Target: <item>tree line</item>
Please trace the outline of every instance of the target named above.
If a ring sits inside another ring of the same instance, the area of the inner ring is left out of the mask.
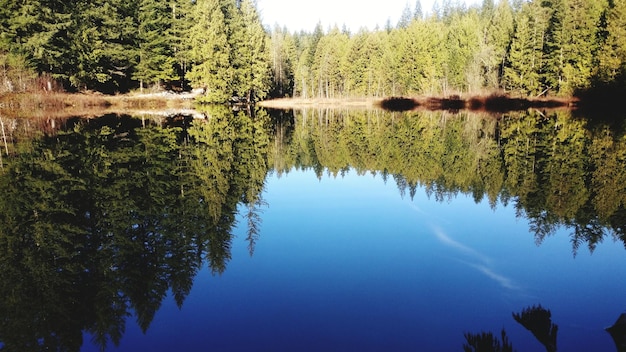
[[[248,100],[264,98],[269,90],[270,74],[266,46],[266,34],[253,0],[142,0],[138,1],[110,0],[76,0],[72,1],[50,0],[0,0],[0,72],[4,91],[27,90],[37,76],[43,89],[50,89],[51,81],[60,82],[68,90],[94,90],[106,92],[122,92],[146,86],[156,86],[174,89],[203,88],[205,92],[204,101],[223,102],[235,96]]]
[[[443,1],[442,7],[436,4],[429,14],[425,15],[418,0],[414,8],[406,7],[397,24],[373,30],[362,29],[356,33],[334,27],[325,32],[319,25],[313,33],[290,34],[285,28],[275,27],[271,34],[274,79],[279,92],[305,97],[388,96],[420,94],[449,94],[506,91],[528,96],[551,95],[570,96],[578,92],[609,84],[625,87],[626,57],[626,2],[622,0],[510,0],[484,0],[481,5],[467,7],[457,1]]]
[[[397,24],[371,30],[362,29],[354,33],[336,26],[325,30],[320,24],[311,32],[292,32],[277,25],[271,29],[263,27],[255,0],[144,0],[133,2],[118,0],[19,0],[0,0],[0,60],[1,90],[8,91],[24,89],[25,83],[38,80],[44,89],[51,89],[53,79],[69,89],[114,92],[149,86],[184,89],[191,87],[205,89],[204,102],[224,102],[232,99],[252,101],[271,96],[321,97],[386,96],[422,94],[450,94],[504,91],[530,96],[551,95],[570,96],[579,92],[600,87],[626,88],[626,0],[483,0],[482,4],[468,7],[457,0],[445,0],[426,14],[418,0],[413,8],[407,6]]]

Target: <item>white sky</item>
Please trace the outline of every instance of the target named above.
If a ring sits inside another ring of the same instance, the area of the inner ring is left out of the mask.
[[[297,31],[304,30],[310,32],[314,29],[317,23],[321,22],[324,30],[336,24],[341,28],[344,23],[352,33],[356,32],[362,27],[373,29],[378,25],[382,30],[389,18],[394,27],[397,23],[407,2],[412,11],[415,7],[416,0],[256,0],[264,24],[273,27],[277,22],[281,27],[285,26],[291,31]],[[435,0],[421,0],[423,13],[430,13]],[[482,3],[482,0],[460,0],[460,2],[469,5]],[[444,0],[438,0],[440,7]]]

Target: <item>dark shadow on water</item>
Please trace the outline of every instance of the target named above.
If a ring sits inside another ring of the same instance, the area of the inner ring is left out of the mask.
[[[541,344],[545,346],[547,352],[557,352],[557,339],[558,325],[554,324],[551,319],[551,314],[550,310],[545,309],[540,305],[534,306],[525,309],[520,313],[513,313],[513,319],[530,331]]]
[[[511,352],[515,351],[506,334],[506,331],[503,329],[500,334],[501,340],[491,332],[482,332],[478,334],[465,333],[466,344],[464,344],[463,349],[466,352],[480,352],[484,351],[497,352]]]
[[[626,313],[622,313],[617,320],[613,325],[605,329],[609,333],[613,339],[615,343],[618,352],[626,352]]]
[[[388,111],[408,111],[412,110],[416,108],[420,105],[418,101],[410,98],[398,97],[391,97],[383,100],[380,104],[381,108]]]
[[[453,95],[448,97],[439,97],[417,98],[393,97],[385,99],[380,102],[380,107],[385,110],[390,111],[408,111],[420,109],[431,111],[443,111],[458,112],[464,110],[479,112],[496,113],[502,113],[516,111],[524,111],[532,108],[543,109],[575,108],[575,100],[559,99],[542,99],[514,98],[507,95],[499,94],[493,94],[488,96],[476,96],[468,98],[463,98],[457,95]]]
[[[543,308],[540,304],[523,309],[520,313],[513,313],[512,315],[515,321],[531,332],[536,339],[544,346],[547,352],[557,352],[557,339],[558,325],[552,322],[550,310]],[[464,352],[506,352],[515,351],[512,342],[509,341],[506,331],[503,329],[499,336],[491,332],[483,332],[475,334],[469,333],[464,334],[466,342],[463,346]],[[626,313],[622,313],[613,325],[605,329],[611,336],[616,346],[617,352],[626,352]]]
[[[578,90],[575,95],[579,101],[575,113],[576,115],[586,117],[593,121],[596,121],[610,125],[621,124],[624,122],[626,115],[626,108],[624,104],[626,97],[626,83],[619,83],[624,79],[611,83],[598,83],[592,88],[585,90]]]
[[[524,309],[519,313],[512,313],[514,320],[531,332],[536,339],[545,347],[547,352],[557,352],[557,337],[558,325],[554,324],[551,319],[551,312],[540,305],[536,305]],[[504,328],[499,337],[490,332],[482,332],[478,334],[464,333],[466,341],[463,347],[465,352],[504,352],[515,351],[511,342],[509,341]]]

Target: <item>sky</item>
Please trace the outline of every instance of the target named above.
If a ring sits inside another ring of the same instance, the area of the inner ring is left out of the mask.
[[[376,27],[385,28],[388,18],[395,27],[407,3],[412,11],[415,7],[416,0],[256,0],[264,24],[271,27],[277,24],[285,26],[291,31],[298,31],[302,30],[311,32],[320,21],[324,30],[337,24],[340,29],[344,23],[351,32],[356,32],[362,27],[366,27],[371,30]],[[432,10],[435,0],[421,0],[423,12],[428,13]],[[465,4],[470,5],[483,2],[480,0],[464,0]],[[441,5],[443,0],[438,0]]]

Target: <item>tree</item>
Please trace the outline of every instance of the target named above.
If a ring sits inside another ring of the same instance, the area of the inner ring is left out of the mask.
[[[597,67],[594,73],[595,79],[602,84],[612,83],[616,80],[621,80],[620,85],[626,85],[626,0],[612,0],[606,9],[604,15],[606,23],[602,42],[600,44],[600,48],[597,53]]]
[[[238,15],[232,21],[233,31],[231,42],[232,54],[233,56],[231,61],[234,68],[235,91],[238,96],[248,102],[252,102],[257,99],[265,97],[269,91],[270,85],[270,70],[268,46],[268,38],[259,17],[254,0],[241,0],[239,7]]]
[[[520,91],[525,94],[531,94],[536,95],[542,92],[543,88],[541,83],[540,76],[543,65],[543,49],[545,38],[544,32],[547,25],[547,13],[543,7],[539,6],[537,2],[524,3],[520,12],[516,17],[515,25],[515,29],[506,61],[503,74],[504,86],[507,89]]]
[[[293,37],[286,28],[282,28],[276,25],[271,33],[270,46],[270,58],[273,82],[271,96],[279,97],[292,96],[294,87],[294,61],[296,49]]]
[[[424,16],[422,8],[421,0],[416,0],[415,6],[413,14],[413,19],[416,20],[422,20]]]
[[[232,96],[234,75],[230,60],[232,49],[229,40],[229,28],[225,12],[222,5],[225,0],[198,0],[194,6],[191,18],[194,24],[190,29],[189,36],[191,47],[190,56],[193,66],[186,76],[191,82],[192,86],[205,89],[205,94],[202,100],[209,102],[226,102]]]
[[[184,90],[188,87],[184,76],[190,70],[190,59],[189,54],[191,47],[188,39],[188,35],[193,24],[192,19],[192,14],[193,2],[186,0],[171,0],[172,18],[171,34],[172,36],[171,50],[176,63],[175,69],[180,83],[180,89]]]
[[[446,80],[449,85],[456,89],[464,90],[477,88],[478,85],[474,79],[477,75],[466,75],[467,70],[474,57],[475,53],[479,46],[481,37],[478,15],[474,10],[466,15],[462,16],[458,15],[451,16],[446,38],[445,43],[445,48],[448,55],[448,60],[446,64]],[[452,7],[447,11],[453,11]]]
[[[403,10],[400,18],[397,25],[397,28],[402,29],[406,29],[410,24],[414,17],[412,13],[408,3],[407,3],[404,8]]]
[[[166,2],[154,0],[141,0],[139,3],[139,25],[138,29],[139,51],[139,61],[135,68],[133,78],[140,81],[140,88],[143,89],[145,83],[160,86],[163,82],[167,82],[176,79],[174,68],[175,61],[172,50],[172,20],[171,9]]]
[[[60,79],[68,79],[66,62],[73,56],[67,44],[72,22],[71,6],[62,1],[56,0],[25,0],[19,5],[19,11],[13,14],[7,33],[2,37],[8,37],[10,42],[10,50],[26,56],[33,63],[39,72],[47,72]]]

